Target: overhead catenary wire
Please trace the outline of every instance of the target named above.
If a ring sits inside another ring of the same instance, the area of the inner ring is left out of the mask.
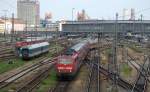
[[[136,12],[135,11],[135,15],[136,15],[140,14],[139,17],[140,17],[141,13],[143,12],[150,11],[150,6],[149,8],[145,8],[140,10]],[[132,15],[129,14],[127,14],[123,16],[118,16],[118,20],[119,19],[123,17],[127,17]],[[112,18],[108,18],[110,19],[114,19],[114,17],[110,17]],[[146,16],[143,14],[142,14],[142,15]],[[149,16],[148,15],[148,17],[149,17]],[[103,18],[102,17],[102,19],[103,19]],[[138,19],[139,19],[139,18],[138,18]]]

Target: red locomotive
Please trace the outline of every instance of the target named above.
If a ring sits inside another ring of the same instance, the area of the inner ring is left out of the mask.
[[[55,66],[57,74],[57,75],[59,78],[67,76],[73,77],[77,72],[79,69],[82,63],[82,62],[85,58],[89,50],[89,43],[87,42],[81,42],[83,43],[79,43],[68,49],[64,54],[64,55],[59,56],[56,60],[57,61]]]

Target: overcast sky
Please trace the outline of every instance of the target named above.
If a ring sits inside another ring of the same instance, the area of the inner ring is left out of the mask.
[[[128,9],[134,8],[136,13],[137,11],[136,18],[139,18],[140,14],[142,13],[144,17],[144,19],[150,19],[150,9],[147,8],[150,8],[150,0],[39,0],[40,2],[40,12],[41,18],[43,18],[46,11],[47,12],[52,12],[53,20],[66,19],[71,19],[72,17],[72,8],[74,8],[74,19],[78,11],[82,11],[80,10],[85,9],[86,13],[92,18],[97,19],[113,19],[115,15],[116,12],[118,12],[120,17],[121,16],[122,16],[124,7],[125,8]],[[12,14],[11,13],[11,12],[15,12],[16,15],[16,0],[0,0],[0,16],[4,15],[3,10],[8,10],[8,15]]]

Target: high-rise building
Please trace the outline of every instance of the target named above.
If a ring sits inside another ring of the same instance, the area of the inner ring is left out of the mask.
[[[40,4],[38,0],[17,0],[17,17],[22,20],[26,22],[27,24],[27,26],[38,26],[40,22],[40,8],[39,10]]]

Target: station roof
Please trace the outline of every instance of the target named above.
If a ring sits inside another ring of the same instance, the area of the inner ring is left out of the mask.
[[[111,23],[109,24],[116,23],[116,20],[86,20],[84,21],[66,21],[62,24],[91,24],[104,23],[109,23],[107,24]],[[149,23],[150,25],[150,20],[118,20],[117,23]]]

